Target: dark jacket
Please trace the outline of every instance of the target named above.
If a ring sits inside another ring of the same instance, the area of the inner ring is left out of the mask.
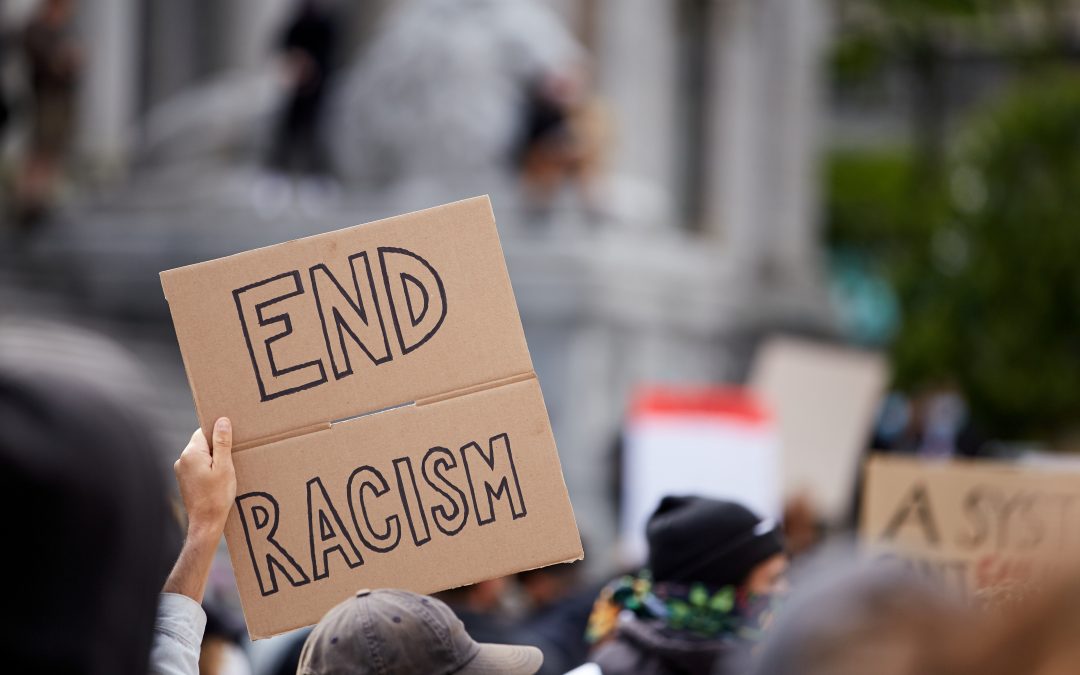
[[[731,639],[706,639],[671,630],[658,621],[633,620],[620,625],[614,637],[596,650],[591,660],[600,666],[603,675],[713,675],[719,661],[727,658],[732,650]]]

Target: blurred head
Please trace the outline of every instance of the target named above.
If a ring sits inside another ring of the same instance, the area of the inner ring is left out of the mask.
[[[310,634],[301,654],[297,675],[411,675],[415,673],[453,673],[457,675],[534,675],[542,665],[543,655],[534,647],[475,643],[449,607],[437,599],[401,590],[363,590],[329,611]]]
[[[5,519],[4,579],[9,580],[3,608],[9,620],[0,635],[0,651],[9,672],[112,674],[145,673],[159,590],[169,569],[168,537],[170,522],[165,477],[152,451],[150,437],[140,420],[99,392],[69,378],[39,373],[33,376],[0,370],[0,511]]]
[[[761,518],[745,507],[734,502],[694,496],[666,496],[649,519],[646,530],[649,548],[648,565],[656,582],[702,583],[712,587],[735,586],[741,590],[757,594],[765,594],[780,590],[787,565],[782,538],[776,522]]]
[[[74,0],[46,0],[41,5],[41,12],[44,17],[52,23],[63,23],[69,20],[74,10]]]
[[[482,613],[496,612],[507,588],[507,577],[498,577],[493,579],[451,589],[438,593],[438,597],[443,601],[458,609]]]
[[[547,606],[562,599],[575,590],[580,582],[582,561],[577,561],[572,563],[560,564],[521,572],[516,575],[519,585],[533,607],[538,608]]]
[[[972,617],[938,588],[915,578],[899,568],[878,566],[856,567],[850,562],[829,559],[825,572],[800,581],[778,620],[769,633],[755,673],[762,675],[860,675],[867,672],[882,675],[960,675],[966,635],[972,633]]]
[[[1020,588],[1014,585],[995,592],[993,598],[981,597],[982,606],[987,615],[982,630],[982,639],[976,642],[967,672],[976,675],[1065,675],[1077,672],[1080,667],[1080,642],[1076,639],[1080,626],[1080,577],[1054,578],[1050,576]]]

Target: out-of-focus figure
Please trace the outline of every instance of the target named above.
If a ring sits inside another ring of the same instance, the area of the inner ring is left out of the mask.
[[[242,646],[246,636],[243,623],[234,621],[228,612],[216,607],[212,602],[204,602],[203,607],[206,614],[206,624],[199,657],[199,675],[251,675],[252,669]],[[291,672],[295,674],[295,665]]]
[[[804,493],[795,495],[785,500],[783,514],[783,526],[787,552],[792,560],[813,552],[822,542],[825,536],[825,526],[822,520],[809,496]]]
[[[804,577],[768,635],[750,671],[752,675],[1038,675],[1064,675],[1080,672],[1080,645],[1075,638],[1080,627],[1080,579],[1052,577],[1039,583],[997,588],[976,598],[974,605],[964,603],[941,586],[916,576],[902,566],[882,561],[867,563],[818,559],[816,566],[827,570]]]
[[[437,593],[436,597],[447,604],[464,624],[466,631],[478,641],[491,643],[508,644],[517,642],[514,625],[506,620],[501,611],[501,601],[508,589],[508,578],[501,577]]]
[[[297,672],[307,675],[335,675],[346,673],[357,675],[410,675],[422,673],[452,673],[460,675],[535,675],[543,660],[542,652],[531,646],[478,643],[477,636],[470,633],[447,605],[436,599],[401,590],[385,589],[371,591],[365,589],[331,609],[320,621],[305,643]]]
[[[847,562],[837,565],[825,576],[815,575],[799,584],[765,641],[762,653],[752,672],[756,675],[852,675],[868,673],[879,675],[961,675],[963,658],[971,646],[959,638],[976,634],[975,616],[938,589],[893,566],[854,567]]]
[[[31,137],[16,185],[16,216],[25,225],[30,225],[43,216],[53,199],[58,177],[71,148],[76,105],[75,99],[81,62],[81,52],[73,33],[72,18],[74,11],[74,0],[44,0],[25,29],[23,44],[30,88],[33,97]]]
[[[668,497],[663,499],[647,524],[648,571],[637,577],[627,576],[604,589],[589,624],[589,639],[599,644],[591,659],[605,675],[712,675],[715,669],[740,664],[749,646],[759,641],[772,616],[777,595],[785,589],[786,560],[781,532],[776,522],[763,519],[740,504],[701,497]]]
[[[609,121],[598,99],[589,96],[584,76],[575,71],[548,74],[528,83],[522,111],[522,127],[513,158],[520,173],[526,205],[538,216],[553,206],[561,189],[567,186],[574,188],[587,206],[593,206],[597,181],[609,140]]]
[[[347,179],[360,184],[384,184],[396,191],[417,196],[410,203],[426,203],[490,191],[510,177],[511,160],[520,143],[529,97],[536,92],[535,83],[554,82],[577,72],[584,58],[581,47],[547,4],[533,0],[409,0],[394,3],[374,41],[347,76],[338,108],[336,138],[341,139],[330,149]]]
[[[585,662],[588,654],[588,645],[584,639],[591,609],[599,588],[594,584],[582,585],[583,561],[573,563],[556,565],[518,573],[516,577],[522,592],[529,605],[528,611],[519,624],[521,641],[541,648],[546,657],[540,675],[559,675]]]
[[[279,47],[284,56],[288,93],[274,137],[270,161],[272,167],[283,172],[294,173],[323,174],[330,169],[325,149],[322,123],[329,78],[337,46],[338,19],[329,0],[302,0],[284,30]]]
[[[4,598],[5,627],[0,636],[4,672],[100,675],[142,675],[146,674],[159,593],[173,557],[167,537],[173,519],[167,503],[165,475],[152,450],[151,436],[138,418],[109,397],[75,380],[40,372],[33,376],[0,371],[0,508],[6,516],[5,535],[11,548],[0,569],[10,582]]]

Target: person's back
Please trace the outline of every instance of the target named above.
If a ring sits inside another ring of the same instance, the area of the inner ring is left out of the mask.
[[[738,658],[743,647],[769,616],[773,594],[787,565],[777,524],[760,518],[739,504],[698,497],[665,497],[650,519],[647,531],[649,543],[649,572],[622,578],[605,588],[590,620],[590,639],[599,644],[591,658],[604,675],[712,675],[718,663]]]
[[[155,465],[149,435],[136,419],[102,395],[68,380],[38,374],[33,377],[0,371],[0,510],[5,514],[8,554],[3,557],[3,577],[9,581],[3,605],[10,622],[0,636],[4,672],[103,675],[142,675],[146,672],[158,595],[172,558],[166,539],[170,520],[163,472]]]

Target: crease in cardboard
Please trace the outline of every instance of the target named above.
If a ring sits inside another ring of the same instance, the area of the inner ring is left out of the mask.
[[[396,410],[403,408],[411,407],[415,405],[415,400],[403,403],[389,406],[368,412],[348,416],[334,420],[329,423],[331,427],[340,424]]]
[[[282,441],[330,429],[338,425],[405,408],[426,406],[525,381],[536,379],[535,371],[531,370],[526,372],[432,395],[411,401],[349,416],[335,420],[326,421],[247,441],[237,445],[233,451],[238,452],[269,445]],[[196,408],[198,403],[196,398]]]
[[[485,382],[480,383],[417,399],[414,404],[418,407],[440,402],[459,397],[521,382],[536,378],[535,371],[529,371]]]
[[[331,422],[322,422],[272,435],[253,439],[234,446],[234,452],[239,452],[268,445],[293,438],[321,431],[327,430],[331,428]]]

